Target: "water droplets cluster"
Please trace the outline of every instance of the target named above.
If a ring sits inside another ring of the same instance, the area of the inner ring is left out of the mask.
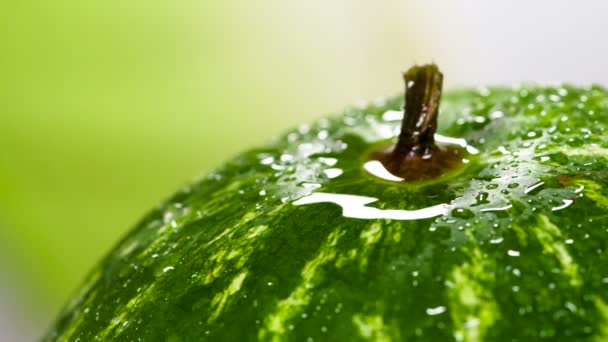
[[[270,201],[279,200],[284,203],[309,195],[316,189],[320,188],[322,184],[330,180],[341,176],[343,171],[339,166],[337,156],[349,146],[340,137],[339,132],[330,136],[329,130],[335,131],[332,125],[336,125],[336,122],[325,119],[312,126],[305,125],[287,134],[287,148],[279,152],[269,152],[259,153],[257,157],[259,164],[269,169],[268,176],[257,183],[263,184],[259,193],[263,201]]]
[[[590,129],[589,118],[595,114],[590,108],[597,108],[598,101],[606,101],[604,93],[599,88],[595,91],[584,90],[587,95],[580,95],[581,90],[559,85],[554,87],[545,88],[543,93],[531,98],[530,94],[539,92],[535,87],[520,86],[494,95],[493,100],[502,96],[503,101],[488,103],[483,99],[493,91],[485,87],[479,90],[479,100],[473,99],[472,104],[454,115],[452,133],[464,135],[489,157],[483,160],[485,165],[468,185],[464,193],[450,203],[454,208],[449,215],[439,218],[430,229],[436,230],[440,227],[452,227],[453,242],[462,241],[457,236],[468,223],[474,231],[474,235],[480,240],[500,241],[501,231],[511,225],[514,217],[543,213],[547,214],[564,210],[575,204],[577,199],[584,196],[584,188],[569,181],[569,175],[574,176],[586,171],[599,171],[606,163],[606,158],[593,156],[593,149],[600,150],[608,145],[605,136],[605,123],[597,121]]]

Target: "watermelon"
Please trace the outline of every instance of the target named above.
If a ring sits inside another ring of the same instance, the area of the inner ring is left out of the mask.
[[[343,114],[298,127],[263,147],[245,152],[202,179],[180,190],[143,218],[94,269],[60,315],[43,341],[417,341],[534,341],[539,340],[608,341],[608,94],[601,86],[527,85],[450,91],[442,96],[436,142],[459,147],[464,152],[461,165],[440,177],[407,183],[369,156],[380,148],[394,143],[401,129],[403,96],[396,96],[350,107]]]

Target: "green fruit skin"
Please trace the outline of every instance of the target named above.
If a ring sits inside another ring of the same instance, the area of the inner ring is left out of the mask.
[[[405,185],[376,178],[361,168],[370,149],[395,140],[401,123],[388,117],[403,106],[401,96],[345,110],[344,114],[296,129],[267,146],[240,155],[215,172],[181,190],[145,217],[90,274],[43,341],[348,341],[608,341],[608,95],[603,88],[596,86],[581,88],[561,85],[450,91],[443,97],[438,134],[462,138],[479,150],[461,172],[429,183]],[[294,205],[295,201],[314,192],[358,195],[379,199],[366,206],[381,209],[413,210],[448,202],[452,209],[444,215],[418,220],[344,218],[341,206],[330,203]]]

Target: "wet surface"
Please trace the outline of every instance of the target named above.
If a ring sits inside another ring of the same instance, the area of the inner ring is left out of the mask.
[[[396,180],[397,176],[368,163],[369,150],[394,142],[399,130],[400,97],[346,110],[344,114],[293,130],[264,148],[247,152],[198,182],[181,190],[145,217],[92,274],[73,299],[48,339],[191,340],[417,340],[430,341],[575,339],[580,340],[608,338],[608,308],[608,180],[604,172],[608,167],[608,102],[605,90],[598,87],[580,88],[559,86],[459,91],[444,96],[438,133],[446,139],[464,139],[470,157],[460,170],[433,181],[410,184]]]

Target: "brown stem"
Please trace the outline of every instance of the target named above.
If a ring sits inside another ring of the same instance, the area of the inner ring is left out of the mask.
[[[435,64],[411,67],[403,76],[406,86],[404,113],[401,132],[397,144],[393,146],[379,148],[371,153],[370,159],[380,161],[388,171],[408,182],[426,181],[438,178],[459,168],[462,164],[462,160],[465,152],[461,147],[457,146],[435,143],[434,135],[437,128],[437,120],[442,89],[443,75]]]
[[[420,155],[425,155],[430,154],[435,147],[434,134],[437,128],[437,119],[440,100],[442,90],[443,76],[435,64],[429,64],[421,66],[412,66],[403,76],[406,87],[405,97],[404,116],[402,123],[402,127],[398,142],[395,148],[394,152],[400,154],[407,154],[414,153]]]

